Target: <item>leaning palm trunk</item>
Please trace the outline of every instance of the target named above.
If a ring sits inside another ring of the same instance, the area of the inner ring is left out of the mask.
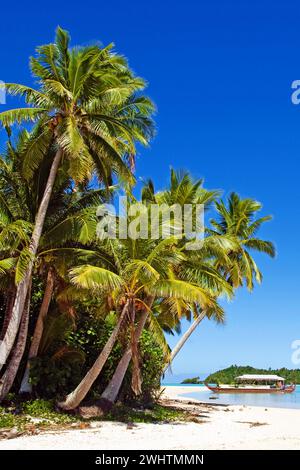
[[[100,398],[104,399],[112,404],[116,401],[118,395],[131,360],[132,356],[132,349],[130,345],[127,349],[120,360],[116,369],[109,383],[102,394]],[[144,310],[138,323],[135,333],[135,341],[138,342],[140,338],[146,322],[148,315],[148,310]]]
[[[2,401],[10,390],[12,386],[19,368],[20,363],[23,356],[26,344],[28,330],[29,316],[30,305],[31,289],[31,283],[30,283],[24,310],[22,316],[18,335],[16,343],[11,357],[5,372],[2,377],[0,381],[0,402]]]
[[[64,410],[71,410],[79,406],[81,402],[85,397],[91,388],[93,384],[99,375],[105,364],[110,354],[117,339],[119,332],[121,326],[128,312],[129,301],[127,301],[125,305],[119,318],[118,322],[101,352],[94,364],[74,391],[69,394],[66,398],[64,402],[57,403],[59,407]]]
[[[139,362],[139,358],[138,341],[136,337],[135,324],[136,309],[135,308],[135,302],[133,301],[130,305],[129,313],[131,318],[131,333],[130,331],[131,338],[130,338],[132,354],[132,373],[131,388],[135,395],[140,395],[142,391],[142,380],[140,367]]]
[[[58,149],[54,158],[46,185],[42,200],[39,207],[29,247],[29,253],[30,259],[24,278],[18,285],[10,322],[8,326],[4,337],[0,345],[0,371],[7,359],[13,347],[18,331],[27,296],[33,268],[34,258],[37,252],[38,247],[43,228],[44,223],[53,188],[57,172],[62,156],[62,150]]]
[[[8,290],[6,305],[4,318],[1,331],[0,338],[0,342],[4,337],[11,318],[15,297],[15,287],[13,289]]]
[[[29,381],[29,377],[30,361],[37,356],[41,339],[43,334],[44,326],[44,321],[48,311],[52,296],[54,287],[54,273],[52,268],[50,268],[47,275],[46,285],[42,303],[37,320],[35,328],[28,355],[28,359],[24,375],[22,381],[20,389],[20,393],[32,393],[32,387]]]
[[[203,311],[196,319],[178,342],[171,352],[170,359],[166,366],[165,367],[163,373],[165,373],[169,366],[182,348],[193,332],[204,318],[205,318],[207,312]]]

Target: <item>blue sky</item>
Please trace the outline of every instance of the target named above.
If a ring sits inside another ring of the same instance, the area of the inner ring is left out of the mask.
[[[78,6],[68,0],[42,10],[42,3],[32,0],[29,6],[13,11],[8,3],[1,6],[0,53],[0,80],[32,84],[28,69],[28,58],[36,46],[51,41],[58,24],[70,31],[74,44],[87,44],[99,39],[104,43],[114,42],[118,51],[126,55],[133,69],[149,82],[148,92],[157,105],[157,135],[149,150],[141,151],[137,166],[137,176],[153,178],[158,188],[167,184],[169,167],[189,169],[196,177],[205,177],[207,188],[222,188],[225,194],[233,190],[264,202],[264,214],[274,214],[274,219],[260,234],[276,243],[278,255],[275,261],[262,257],[258,258],[264,277],[263,285],[250,294],[240,290],[234,302],[226,305],[227,321],[225,326],[217,326],[207,321],[202,324],[173,364],[173,374],[203,374],[235,363],[266,367],[292,366],[290,344],[295,339],[300,339],[299,272],[299,211],[298,194],[300,139],[300,107],[291,103],[291,82],[300,78],[300,4],[296,1],[187,0],[183,2],[153,0],[149,2],[135,0],[107,2],[87,0]]]

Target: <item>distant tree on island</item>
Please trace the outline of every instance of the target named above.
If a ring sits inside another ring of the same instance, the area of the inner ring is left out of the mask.
[[[199,376],[197,377],[184,379],[181,383],[182,384],[200,384],[204,382],[200,380]]]
[[[225,384],[234,384],[236,377],[245,374],[271,374],[278,375],[286,379],[286,383],[295,383],[300,384],[300,369],[289,369],[285,368],[275,369],[267,368],[269,369],[262,369],[256,368],[249,366],[242,366],[232,365],[229,367],[209,375],[204,382],[210,383]]]

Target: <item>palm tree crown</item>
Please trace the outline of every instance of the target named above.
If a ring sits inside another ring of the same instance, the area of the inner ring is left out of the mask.
[[[262,209],[261,203],[249,198],[243,199],[239,197],[236,193],[231,193],[228,198],[227,205],[224,201],[216,202],[217,218],[210,221],[213,228],[208,233],[215,235],[227,235],[237,242],[237,249],[229,253],[230,261],[230,267],[222,267],[222,262],[217,262],[217,266],[225,275],[228,281],[235,288],[241,286],[245,282],[249,290],[252,290],[254,286],[254,278],[259,284],[262,280],[262,275],[254,259],[251,255],[251,251],[261,252],[273,257],[275,256],[275,248],[272,242],[261,239],[257,237],[257,232],[261,227],[263,223],[272,219],[270,215],[257,218],[255,214]]]
[[[60,147],[63,151],[64,156],[69,162],[69,174],[78,182],[89,178],[94,169],[102,181],[109,182],[113,173],[130,180],[131,176],[127,166],[132,167],[136,151],[134,143],[139,142],[145,145],[153,135],[154,127],[151,115],[155,108],[150,99],[140,93],[145,87],[145,80],[134,76],[123,57],[112,52],[112,45],[102,47],[98,45],[70,48],[70,37],[66,31],[58,27],[54,43],[37,47],[37,55],[30,60],[31,70],[39,88],[35,89],[23,85],[8,83],[6,87],[8,93],[24,97],[28,107],[10,110],[0,113],[0,122],[8,128],[15,122],[32,121],[37,123],[30,140],[24,147],[25,155],[24,164],[28,177],[32,176],[32,171],[37,168],[50,146]]]

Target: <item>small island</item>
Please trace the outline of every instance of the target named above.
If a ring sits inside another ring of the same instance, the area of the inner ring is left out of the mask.
[[[300,384],[300,369],[286,369],[288,368],[270,369],[256,368],[249,366],[243,366],[231,365],[230,367],[217,371],[209,375],[203,382],[214,384],[212,383],[223,384],[234,384],[235,378],[244,374],[271,374],[278,375],[284,378],[287,383],[291,383]]]
[[[199,376],[197,377],[184,379],[181,383],[182,384],[201,384],[204,382],[200,380]]]
[[[278,375],[286,379],[287,383],[291,383],[300,384],[300,369],[289,369],[285,368],[273,369],[270,368],[266,369],[260,368],[256,368],[249,366],[243,366],[231,365],[230,367],[217,371],[207,376],[205,380],[200,380],[199,376],[191,378],[184,379],[180,384],[202,384],[206,383],[229,384],[234,384],[236,377],[246,374],[269,374]]]

